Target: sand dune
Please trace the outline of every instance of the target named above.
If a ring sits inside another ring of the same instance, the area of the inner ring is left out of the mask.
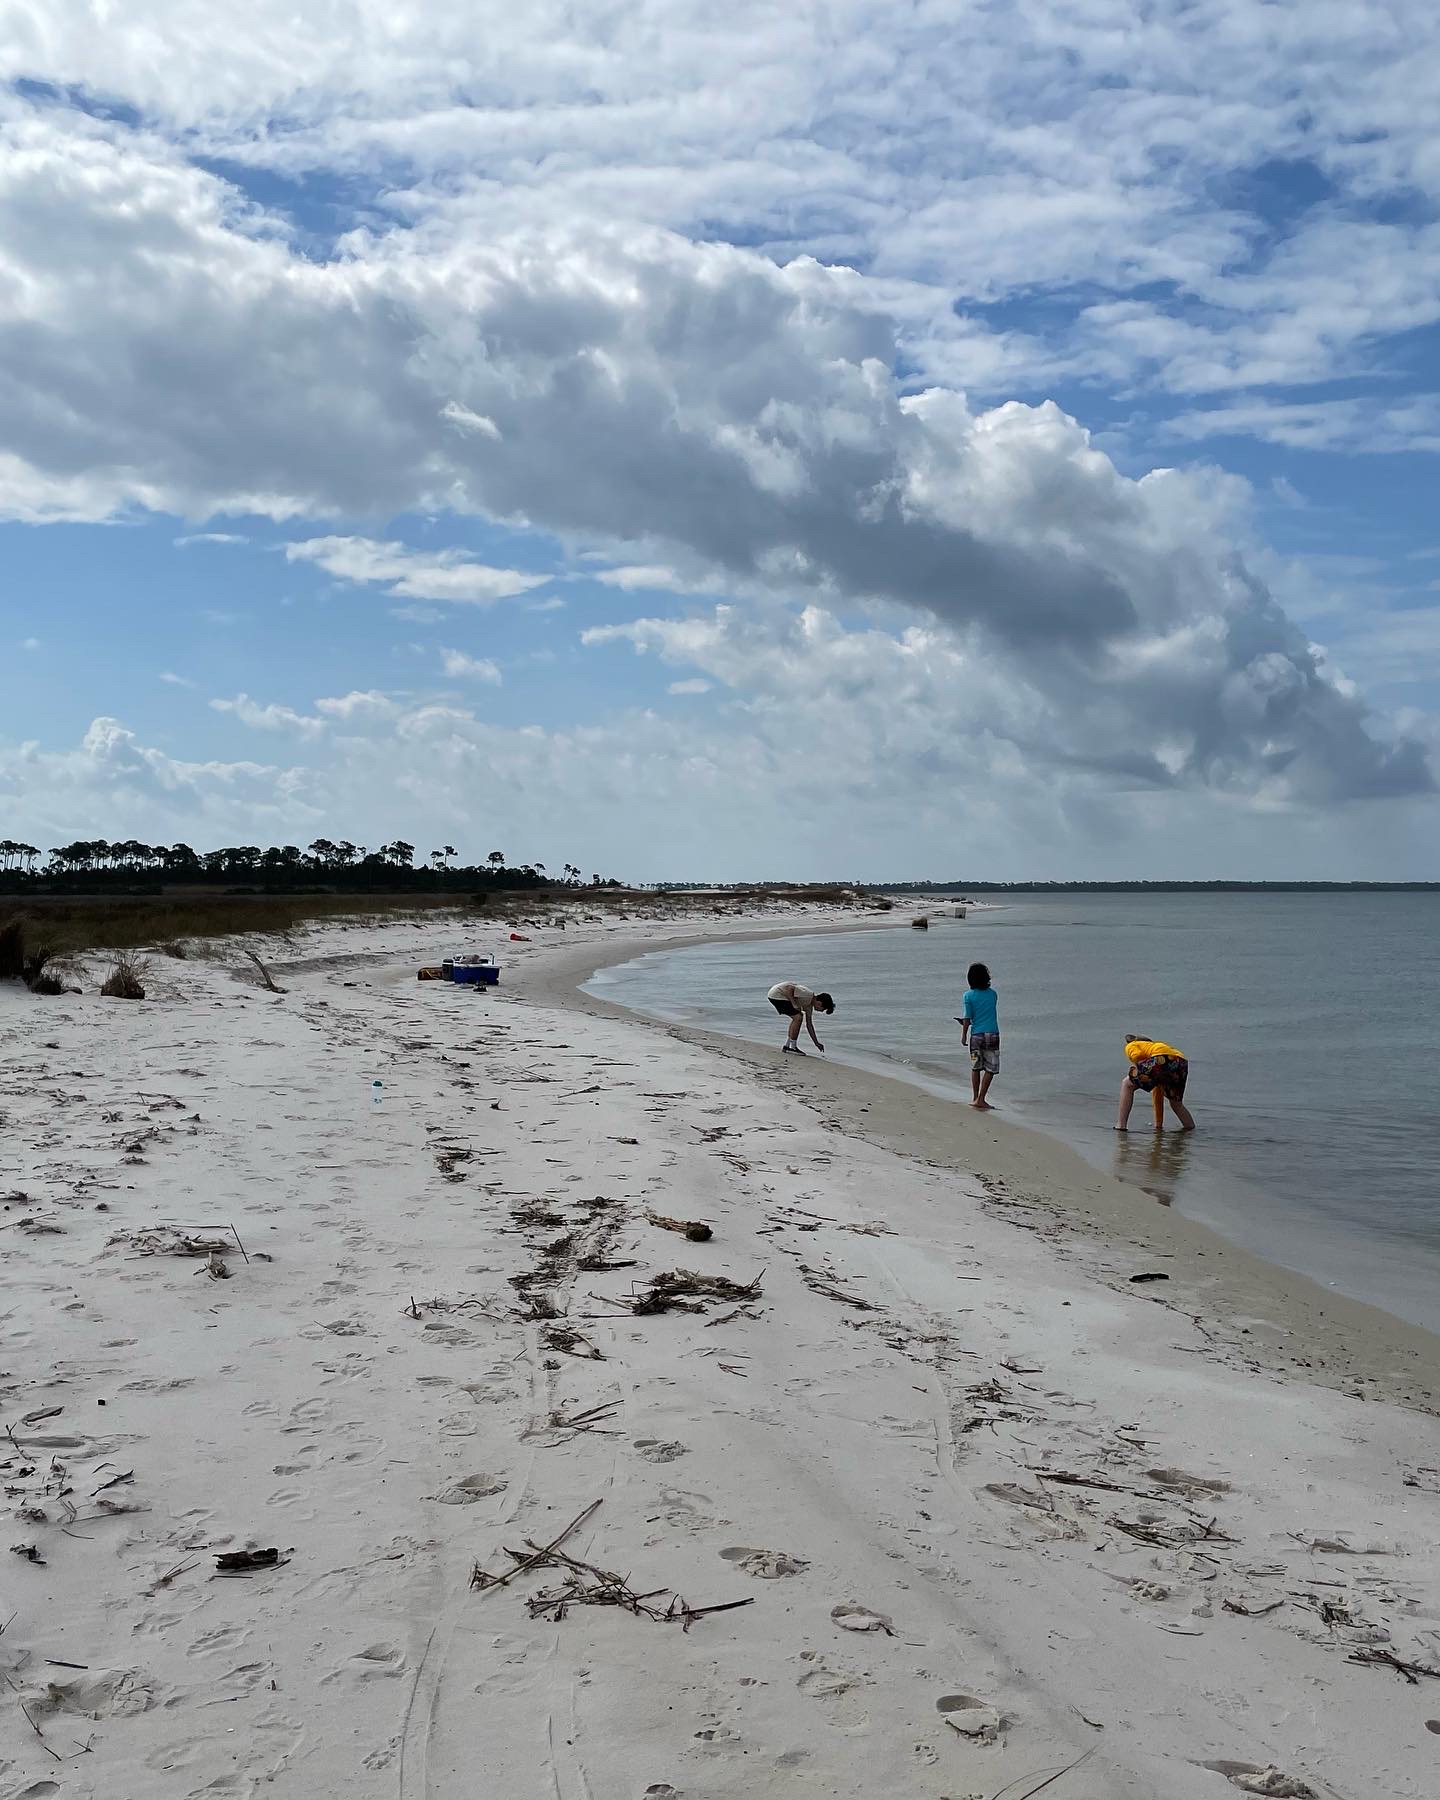
[[[693,926],[595,927],[512,948],[498,994],[415,982],[414,965],[447,946],[434,919],[411,926],[324,928],[269,962],[285,994],[265,994],[241,954],[155,964],[144,1004],[0,992],[0,1243],[4,1258],[3,1471],[11,1521],[0,1616],[0,1798],[593,1800],[1024,1795],[1050,1774],[1053,1800],[1219,1800],[1226,1792],[1421,1799],[1440,1786],[1440,1681],[1356,1658],[1440,1666],[1440,1458],[1431,1416],[1293,1377],[1234,1350],[1241,1321],[1196,1319],[1101,1265],[1093,1238],[1039,1230],[986,1162],[996,1127],[967,1138],[979,1176],[858,1132],[869,1091],[854,1073],[735,1054],[573,1000],[573,975],[621,936]],[[689,1297],[696,1310],[634,1310],[675,1269],[752,1285],[754,1295]],[[501,1576],[585,1515],[546,1563],[477,1588],[473,1569]],[[704,1244],[648,1222],[648,1212],[709,1222]],[[227,1574],[218,1555],[275,1550],[273,1562]]]

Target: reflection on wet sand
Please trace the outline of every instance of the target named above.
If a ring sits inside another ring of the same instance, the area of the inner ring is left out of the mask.
[[[1179,1182],[1186,1166],[1193,1134],[1179,1131],[1157,1130],[1147,1134],[1133,1133],[1115,1133],[1115,1173],[1117,1177],[1140,1187],[1163,1205],[1170,1206],[1174,1203]]]

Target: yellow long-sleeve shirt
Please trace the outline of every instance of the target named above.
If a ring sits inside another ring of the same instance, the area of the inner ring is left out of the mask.
[[[1132,1064],[1149,1058],[1165,1056],[1183,1058],[1184,1053],[1158,1040],[1135,1039],[1126,1045],[1125,1052]]]

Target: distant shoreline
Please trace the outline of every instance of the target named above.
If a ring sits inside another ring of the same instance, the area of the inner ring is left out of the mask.
[[[975,894],[1122,893],[1324,893],[1440,892],[1440,881],[1255,881],[1218,879],[1199,881],[1140,880],[1020,882],[957,882],[894,883],[881,886],[867,884],[865,891],[905,897],[968,896]]]

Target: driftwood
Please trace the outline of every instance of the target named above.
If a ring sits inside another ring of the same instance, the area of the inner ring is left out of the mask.
[[[275,994],[282,994],[286,991],[276,984],[260,958],[253,952],[247,949],[244,953],[253,964],[258,972],[262,983],[267,990]]]
[[[681,1269],[659,1273],[652,1278],[645,1292],[628,1298],[627,1303],[632,1314],[643,1316],[675,1310],[699,1312],[717,1301],[748,1301],[758,1298],[763,1270],[749,1283],[738,1283],[725,1277],[704,1275]]]
[[[703,1221],[678,1219],[651,1211],[646,1214],[648,1222],[657,1227],[681,1233],[689,1240],[699,1242],[709,1241],[713,1235],[712,1228]]]
[[[1140,1490],[1091,1476],[1025,1464],[1027,1471],[1036,1474],[1038,1479],[1066,1485],[1129,1494],[1148,1499],[1154,1496],[1147,1490]]]
[[[282,1558],[279,1548],[271,1548],[217,1553],[215,1557],[217,1573],[228,1574],[281,1566],[289,1557]]]
[[[1252,1605],[1246,1596],[1223,1596],[1221,1603],[1222,1609],[1233,1614],[1248,1617],[1260,1617],[1277,1610],[1285,1604],[1284,1598],[1279,1598],[1257,1605]]]

